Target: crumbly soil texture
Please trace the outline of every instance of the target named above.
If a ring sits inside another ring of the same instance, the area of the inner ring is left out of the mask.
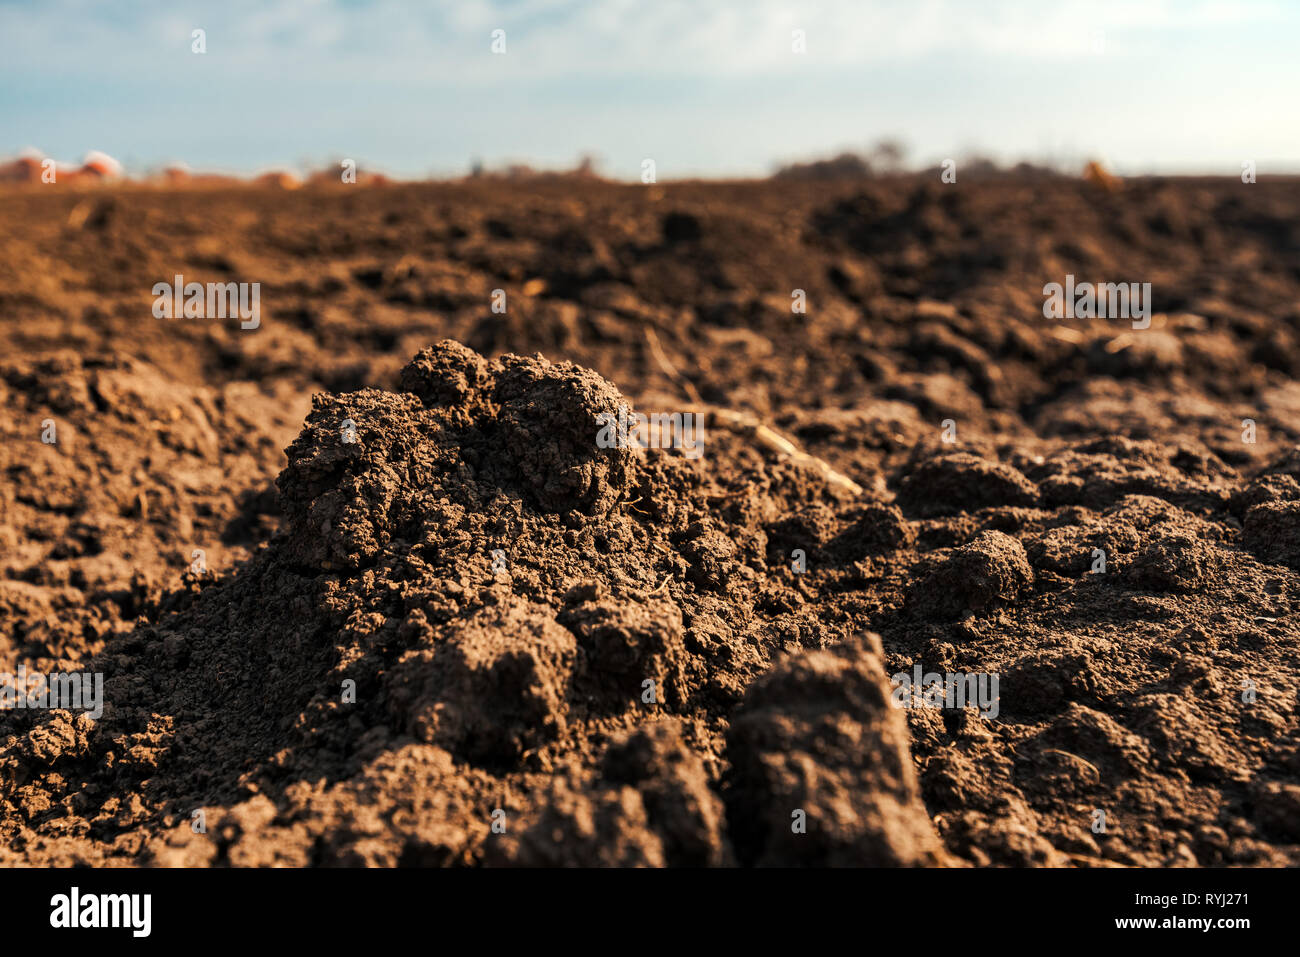
[[[1065,177],[1003,175],[949,185],[917,179],[626,186],[574,179],[302,190],[10,192],[0,196],[0,671],[102,674],[102,707],[0,709],[0,863],[11,865],[1283,866],[1300,864],[1300,626],[1300,181],[1132,180],[1114,193]],[[260,282],[261,324],[244,330],[237,318],[154,318],[152,288],[179,275],[194,283]],[[1045,283],[1151,282],[1151,321],[1044,318]],[[596,440],[619,410],[697,415],[699,451]],[[997,698],[957,702],[898,692],[913,671],[980,680]]]

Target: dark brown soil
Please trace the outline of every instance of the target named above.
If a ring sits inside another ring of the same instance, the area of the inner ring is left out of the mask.
[[[11,192],[0,194],[0,402],[0,670],[103,672],[104,712],[0,710],[0,863],[49,865],[1300,865],[1300,450],[1300,181],[1132,180],[1114,194],[1071,179],[997,177],[955,185],[901,179],[632,187],[577,180],[302,190]],[[151,287],[178,274],[196,282],[261,282],[261,327],[242,331],[237,320],[153,318]],[[1044,319],[1042,286],[1070,274],[1084,282],[1152,282],[1154,321]],[[620,408],[704,415],[704,452],[599,446],[597,416]],[[1000,709],[896,707],[890,675],[922,671],[997,675]],[[834,470],[779,452],[761,423]],[[807,315],[791,313],[792,291],[807,293]]]

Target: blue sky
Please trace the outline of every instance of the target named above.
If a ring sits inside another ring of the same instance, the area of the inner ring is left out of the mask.
[[[1247,158],[1267,172],[1299,171],[1300,0],[696,0],[495,0],[418,3],[389,0],[223,0],[213,3],[0,0],[0,156],[29,146],[69,162],[96,148],[122,159],[134,172],[180,160],[195,168],[243,171],[306,165],[344,157],[401,175],[460,174],[477,158],[491,166],[516,161],[562,169],[591,152],[612,177],[634,179],[644,157],[655,158],[659,178],[766,174],[779,162],[864,147],[886,136],[901,139],[916,162],[980,153],[1000,158],[1073,163],[1100,156],[1121,173],[1210,171],[1236,175]],[[206,30],[207,54],[191,53],[191,31]],[[506,54],[490,52],[494,29],[506,30]],[[805,30],[807,53],[791,52],[794,29]]]

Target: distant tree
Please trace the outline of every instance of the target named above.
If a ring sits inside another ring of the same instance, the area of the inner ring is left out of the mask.
[[[860,155],[850,152],[844,152],[833,158],[785,165],[776,170],[774,178],[792,180],[818,180],[864,178],[870,177],[873,173],[871,165]]]
[[[885,139],[876,143],[868,157],[869,162],[887,172],[897,172],[901,166],[906,153],[906,148],[901,142],[891,139]]]

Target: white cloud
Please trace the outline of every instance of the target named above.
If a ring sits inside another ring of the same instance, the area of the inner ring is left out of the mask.
[[[1105,30],[1121,51],[1127,40],[1148,46],[1173,32],[1206,29],[1220,23],[1268,22],[1286,13],[1273,0],[1065,0],[1049,4],[1036,0],[880,0],[871,4],[856,0],[717,0],[701,4],[688,0],[569,2],[562,0],[493,0],[424,6],[389,0],[360,4],[329,0],[309,2],[234,0],[200,9],[162,2],[123,5],[54,0],[35,7],[0,6],[0,40],[11,63],[87,73],[144,69],[159,58],[187,53],[191,28],[207,29],[210,56],[236,68],[273,75],[282,62],[312,62],[324,69],[365,70],[358,82],[374,76],[420,81],[491,82],[514,70],[535,80],[572,75],[736,75],[847,69],[894,64],[929,55],[1056,60],[1079,54],[1096,30]],[[510,52],[503,58],[489,55],[490,31],[506,29]],[[797,59],[790,51],[791,29],[807,31],[808,53]]]

